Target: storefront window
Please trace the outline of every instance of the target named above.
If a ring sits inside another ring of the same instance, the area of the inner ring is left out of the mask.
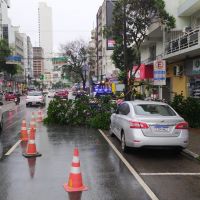
[[[194,76],[190,77],[189,82],[189,95],[192,97],[196,98],[200,98],[200,75],[196,76]]]

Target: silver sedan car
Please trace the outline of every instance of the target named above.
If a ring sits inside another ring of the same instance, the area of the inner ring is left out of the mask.
[[[128,147],[133,147],[137,148],[146,146],[177,147],[176,149],[182,149],[187,147],[189,138],[188,133],[188,124],[183,118],[178,115],[175,110],[165,103],[160,102],[150,101],[134,100],[136,101],[125,101],[119,105],[115,113],[114,112],[111,116],[110,132],[111,136],[115,135],[121,142],[121,147],[124,152],[126,152]]]

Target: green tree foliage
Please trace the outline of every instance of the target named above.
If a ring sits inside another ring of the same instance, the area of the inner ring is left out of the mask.
[[[114,104],[110,102],[110,98],[108,97],[101,98],[97,100],[95,99],[90,99],[90,98],[86,96],[82,96],[81,98],[75,100],[71,100],[65,101],[58,98],[55,99],[50,102],[47,113],[47,118],[43,121],[47,124],[56,124],[72,126],[86,126],[90,127],[95,128],[109,129],[110,122],[110,118],[112,111],[116,108],[116,104]],[[96,102],[92,104],[91,103],[91,102]]]
[[[113,12],[113,23],[112,27],[107,27],[106,29],[107,35],[112,35],[116,43],[112,57],[114,63],[120,70],[124,70],[126,74],[128,74],[129,69],[131,72],[131,78],[129,82],[129,87],[128,84],[127,76],[125,80],[126,88],[126,94],[127,94],[134,90],[134,85],[135,75],[140,66],[140,48],[142,43],[147,37],[147,31],[150,26],[154,23],[158,22],[164,25],[166,29],[170,29],[175,27],[175,18],[167,13],[165,9],[165,2],[162,0],[116,0]],[[132,66],[134,65],[138,66],[134,73],[132,73]]]
[[[190,127],[195,128],[200,128],[200,120],[199,122],[200,116],[200,101],[199,99],[191,98],[193,97],[184,98],[183,95],[176,95],[171,103],[171,105],[184,119],[188,122]]]
[[[87,60],[87,56],[88,48],[86,44],[83,40],[75,40],[77,41],[73,41],[61,46],[62,51],[65,57],[66,55],[67,59],[67,64],[63,66],[63,73],[66,74],[72,78],[76,82],[80,82],[80,79],[83,83],[83,87],[85,90],[86,78],[87,80],[85,69],[86,71]]]
[[[39,82],[35,80],[34,79],[33,84],[34,86],[39,87],[40,86],[40,82]]]
[[[12,51],[9,47],[8,42],[5,40],[0,40],[0,71],[3,72],[8,72],[6,73],[13,75],[20,71],[20,66],[15,64],[6,64],[6,58],[11,55]]]

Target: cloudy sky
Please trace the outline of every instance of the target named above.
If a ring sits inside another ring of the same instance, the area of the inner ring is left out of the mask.
[[[47,2],[48,6],[52,7],[53,19],[53,36],[54,50],[57,51],[60,45],[70,41],[82,38],[87,41],[89,41],[91,34],[90,36],[91,31],[96,24],[96,14],[98,10],[99,6],[101,6],[104,0],[10,0],[11,4],[11,8],[9,10],[8,14],[11,19],[13,25],[20,26],[20,31],[25,33],[30,36],[33,46],[38,46],[38,2]]]

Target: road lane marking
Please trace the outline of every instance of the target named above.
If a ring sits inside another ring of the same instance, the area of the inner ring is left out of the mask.
[[[191,156],[196,159],[200,157],[199,155],[193,152],[188,149],[184,149],[183,152],[184,153],[189,154]]]
[[[5,156],[9,156],[16,148],[21,142],[21,140],[19,140],[15,145],[14,144],[12,148],[11,146],[11,148],[5,155]]]
[[[140,176],[136,171],[129,163],[124,157],[117,149],[112,143],[101,129],[98,129],[99,131],[102,135],[112,148],[118,156],[126,166],[132,174],[143,188],[152,200],[159,200],[158,198],[149,187]]]
[[[170,173],[166,172],[168,173],[140,173],[140,175],[145,176],[167,176],[165,175],[170,176],[175,176],[173,175],[180,176],[200,176],[200,173]]]

